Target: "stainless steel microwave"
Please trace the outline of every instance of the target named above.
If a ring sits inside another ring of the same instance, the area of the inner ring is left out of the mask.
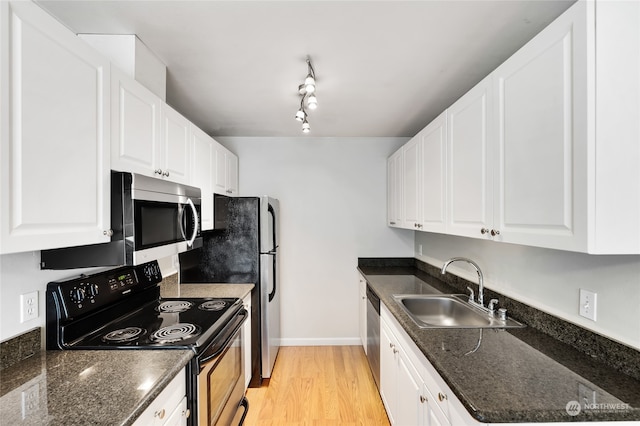
[[[198,188],[132,173],[111,171],[111,221],[112,231],[111,242],[107,243],[49,250],[42,250],[41,255],[41,269],[65,269],[100,266],[137,265],[187,251],[202,246],[200,218],[201,212],[201,194]]]

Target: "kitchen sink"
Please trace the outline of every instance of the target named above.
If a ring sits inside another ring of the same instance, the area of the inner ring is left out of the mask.
[[[463,295],[447,294],[449,295],[393,295],[394,299],[399,305],[420,328],[505,328],[524,327],[524,325],[510,318],[502,320],[478,307],[472,305],[466,301],[469,296]]]

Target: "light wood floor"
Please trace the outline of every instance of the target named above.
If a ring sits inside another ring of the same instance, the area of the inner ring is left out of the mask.
[[[378,426],[388,426],[389,422],[370,370],[362,346],[319,346],[317,347],[281,347],[276,362],[272,376],[268,384],[258,388],[249,388],[247,392],[249,403],[249,412],[245,421],[246,426],[353,426],[357,425]]]

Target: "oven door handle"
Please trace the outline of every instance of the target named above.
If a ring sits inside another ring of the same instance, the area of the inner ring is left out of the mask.
[[[248,315],[247,309],[242,308],[233,318],[230,322],[221,332],[218,341],[214,344],[197,360],[201,371],[203,369],[203,365],[220,355],[228,346],[233,339],[237,332],[242,326]]]

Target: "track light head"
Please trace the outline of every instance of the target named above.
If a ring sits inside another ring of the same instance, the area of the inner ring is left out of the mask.
[[[317,107],[317,99],[315,93],[314,93],[310,95],[307,100],[307,107],[312,110],[315,110]]]
[[[305,118],[302,125],[302,131],[305,133],[309,133],[310,131],[310,126],[306,118]]]

